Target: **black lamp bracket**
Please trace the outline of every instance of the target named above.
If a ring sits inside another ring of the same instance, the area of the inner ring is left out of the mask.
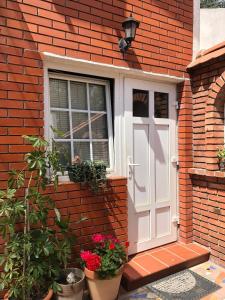
[[[125,52],[131,47],[131,41],[125,38],[121,38],[119,41],[119,45],[120,51],[124,53]]]

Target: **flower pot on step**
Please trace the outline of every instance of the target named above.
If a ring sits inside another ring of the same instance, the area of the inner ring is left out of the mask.
[[[62,290],[60,290],[62,291],[57,293],[57,299],[60,300],[82,300],[83,298],[83,294],[85,282],[85,277],[84,273],[81,269],[75,268],[69,268],[64,271],[64,272],[66,276],[72,272],[77,280],[75,283],[64,284],[60,283],[59,284]]]
[[[45,300],[51,300],[53,296],[53,291],[51,288],[48,292],[48,294],[42,299]],[[4,296],[4,300],[10,300],[10,298],[8,298],[8,291]]]
[[[119,290],[122,275],[124,267],[125,266],[121,266],[117,271],[117,275],[111,278],[107,279],[100,279],[97,274],[96,272],[88,270],[89,269],[85,268],[84,272],[86,276],[89,290],[92,300],[114,300],[117,298]]]

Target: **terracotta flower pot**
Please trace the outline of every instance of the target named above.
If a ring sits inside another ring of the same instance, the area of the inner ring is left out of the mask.
[[[48,293],[43,300],[50,300],[53,296],[53,291],[51,288]]]
[[[63,284],[59,283],[60,287],[61,287],[62,291],[57,293],[57,299],[60,300],[81,300],[83,299],[83,295],[85,280],[85,276],[83,271],[77,268],[69,268],[64,271],[67,275],[71,272],[75,274],[76,277],[80,278],[80,280],[72,284]]]
[[[48,294],[42,299],[45,300],[51,300],[51,299],[53,295],[53,291],[51,288],[48,292]],[[4,296],[4,300],[9,300],[8,295],[8,291]]]
[[[117,297],[119,291],[120,283],[124,267],[125,266],[121,266],[117,271],[117,275],[109,279],[99,279],[98,274],[93,271],[91,271],[86,268],[85,268],[84,272],[86,276],[87,280],[88,286],[92,300],[115,300]]]

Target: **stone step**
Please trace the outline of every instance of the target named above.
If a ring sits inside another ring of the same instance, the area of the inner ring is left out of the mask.
[[[123,287],[127,290],[132,290],[171,274],[207,261],[209,258],[210,253],[207,249],[200,245],[195,243],[187,244],[176,242],[146,251],[133,256],[129,260],[126,266],[123,274],[122,283]]]

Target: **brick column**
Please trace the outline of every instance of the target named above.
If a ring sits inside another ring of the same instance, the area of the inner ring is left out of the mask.
[[[178,194],[180,223],[179,239],[183,242],[188,243],[192,241],[193,230],[192,215],[192,186],[190,176],[188,170],[192,165],[192,95],[190,86],[190,82],[187,80],[183,83],[178,85],[178,99],[179,103],[178,120],[178,143],[179,165],[179,190]]]

